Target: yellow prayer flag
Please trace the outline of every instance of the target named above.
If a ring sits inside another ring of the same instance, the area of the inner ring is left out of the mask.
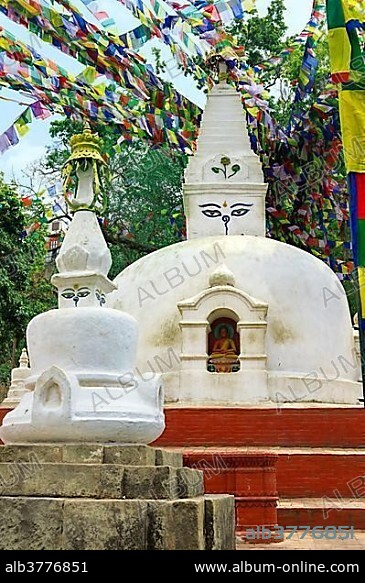
[[[365,91],[359,90],[342,90],[339,95],[341,124],[345,158],[346,166],[348,172],[365,173]]]
[[[88,66],[81,72],[82,73],[78,76],[84,78],[87,83],[90,84],[94,83],[95,80],[97,76],[97,72],[94,66]]]
[[[363,21],[365,16],[365,7],[361,7],[359,0],[342,0],[343,9],[345,18],[345,22],[352,20],[356,20]]]
[[[179,143],[176,136],[174,132],[169,129],[167,129],[167,133],[169,138],[171,142],[178,145]]]
[[[256,0],[244,0],[243,3],[244,10],[248,12],[251,12],[255,6],[256,2]]]
[[[365,268],[363,267],[359,267],[358,270],[358,282],[361,301],[362,318],[365,319]]]
[[[328,31],[328,37],[330,53],[331,68],[332,74],[342,73],[350,71],[351,55],[351,45],[346,28],[336,28]]]
[[[16,2],[32,16],[39,15],[41,11],[40,10],[40,6],[34,3],[29,2],[29,0],[16,0]]]
[[[20,137],[22,137],[26,135],[29,131],[29,127],[25,124],[23,123],[15,122],[15,127]]]

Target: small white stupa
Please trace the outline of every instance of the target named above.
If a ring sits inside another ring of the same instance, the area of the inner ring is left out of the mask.
[[[158,437],[164,430],[163,391],[159,375],[154,375],[146,381],[133,374],[137,344],[137,322],[128,314],[105,307],[107,294],[117,287],[107,277],[111,264],[111,256],[101,231],[95,212],[98,206],[99,165],[104,162],[100,155],[98,139],[87,130],[71,139],[72,153],[65,169],[76,172],[78,180],[77,194],[69,203],[75,214],[62,246],[57,262],[59,273],[51,279],[58,290],[59,308],[40,314],[30,322],[26,333],[31,367],[25,380],[26,393],[17,407],[5,416],[0,432],[1,439],[7,444],[38,442],[88,442],[149,443]]]
[[[7,408],[12,409],[16,407],[20,403],[21,399],[27,391],[25,387],[25,381],[30,375],[29,360],[26,348],[23,348],[19,361],[19,366],[11,370],[11,382],[7,396],[1,403],[0,408],[7,409]]]
[[[259,158],[251,151],[243,109],[237,91],[222,81],[211,91],[204,114],[196,154],[190,161],[185,175],[184,202],[187,220],[188,240],[160,250],[139,260],[124,270],[115,280],[118,290],[109,295],[108,306],[131,313],[140,324],[140,338],[137,365],[142,374],[151,368],[163,374],[167,402],[179,402],[185,404],[221,404],[225,405],[268,402],[307,402],[357,404],[362,392],[358,379],[358,366],[349,309],[345,294],[338,294],[339,283],[335,274],[322,261],[299,249],[265,237],[265,186]]]

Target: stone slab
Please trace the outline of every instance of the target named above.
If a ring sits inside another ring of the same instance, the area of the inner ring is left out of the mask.
[[[122,497],[121,485],[123,478],[124,467],[110,465],[72,464],[55,464],[51,463],[34,465],[28,463],[18,462],[14,464],[6,463],[0,463],[0,491],[3,496],[28,496],[67,497],[118,498]]]
[[[202,471],[189,468],[177,468],[176,471],[177,481],[177,485],[176,498],[186,498],[193,497],[204,494],[204,474]]]
[[[104,456],[103,463],[137,466],[155,466],[155,449],[144,445],[124,445],[120,446],[114,445],[106,445],[103,447],[104,451]]]
[[[204,496],[205,508],[205,528],[206,550],[219,550],[223,549],[230,550],[235,550],[235,525],[231,518],[235,511],[234,497],[229,495],[213,495],[212,494]]]
[[[173,521],[171,528],[174,535],[174,539],[175,549],[182,550],[205,550],[204,514],[204,497],[199,497],[182,500],[172,502],[172,517]]]
[[[169,462],[166,464],[156,463],[156,449],[143,445],[116,445],[86,444],[40,444],[18,445],[7,445],[0,448],[0,462],[26,462],[30,459],[37,459],[39,463],[88,463],[93,464],[98,463],[102,464],[141,465],[145,466],[164,465],[173,465],[173,461],[179,462],[179,454],[171,453],[171,456],[166,456]],[[181,462],[175,467],[181,467]]]
[[[103,500],[66,500],[64,505],[62,550],[141,550],[147,548],[147,531],[146,526],[147,502],[140,500],[125,500],[121,501]]]
[[[193,499],[168,501],[148,501],[148,548],[151,550],[205,550],[204,517],[204,497],[198,497]]]
[[[155,449],[155,462],[156,466],[160,466],[167,465],[174,467],[183,467],[183,455],[182,453],[169,450],[159,449]]]
[[[63,530],[63,515],[64,499],[54,499],[27,497],[0,497],[0,550],[58,550],[63,548],[62,534]]]
[[[0,447],[0,463],[9,462],[7,463],[28,462],[34,460],[40,463],[61,463],[63,455],[63,445],[37,445],[8,445]]]
[[[169,466],[125,466],[114,464],[106,464],[46,463],[34,462],[0,463],[0,494],[8,496],[30,496],[65,497],[69,498],[78,497],[92,498],[161,499],[167,499],[184,498],[204,494],[202,471],[185,468],[173,468]]]
[[[127,467],[124,469],[122,489],[123,495],[128,499],[142,498],[143,499],[168,499],[183,498],[201,495],[204,493],[203,479],[203,473],[199,471],[186,468],[180,468],[176,469],[169,466],[160,466],[153,468],[153,473],[149,467]]]
[[[230,535],[218,534],[220,528],[225,524],[230,534],[234,524],[233,497],[217,496],[212,502],[211,497],[207,507],[204,496],[182,500],[102,500],[79,498],[72,499],[39,497],[16,497],[0,496],[0,550],[201,550],[214,548],[214,550],[229,550],[233,548]],[[215,534],[206,541],[206,507],[209,514],[211,523],[215,525]]]

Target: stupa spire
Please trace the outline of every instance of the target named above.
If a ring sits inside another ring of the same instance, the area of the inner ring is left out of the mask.
[[[115,289],[115,285],[107,277],[112,262],[111,255],[100,228],[96,213],[105,211],[105,192],[100,187],[105,166],[105,162],[101,154],[101,146],[99,137],[91,132],[90,126],[86,125],[83,132],[72,137],[70,142],[71,148],[71,154],[64,166],[63,170],[65,193],[65,198],[70,210],[74,212],[74,218],[68,230],[60,252],[56,262],[59,273],[53,276],[52,282],[58,289],[60,308],[66,308],[103,307],[106,303],[106,295]],[[75,194],[69,192],[69,184],[71,187],[72,178],[76,184]]]
[[[240,97],[234,87],[228,85],[221,70],[219,83],[212,89],[203,115],[196,153],[190,160],[185,174],[184,201],[187,223],[188,238],[223,235],[247,235],[265,236],[265,199],[266,187],[260,161],[257,155],[252,151],[243,109]]]

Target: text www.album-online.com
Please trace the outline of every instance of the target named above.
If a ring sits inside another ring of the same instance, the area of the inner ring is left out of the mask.
[[[326,564],[320,563],[316,564],[304,561],[293,563],[285,563],[281,565],[277,565],[272,563],[253,563],[246,561],[242,561],[238,563],[229,564],[225,563],[208,564],[206,563],[194,564],[196,573],[281,573],[360,573],[360,568],[358,563],[332,563]]]

